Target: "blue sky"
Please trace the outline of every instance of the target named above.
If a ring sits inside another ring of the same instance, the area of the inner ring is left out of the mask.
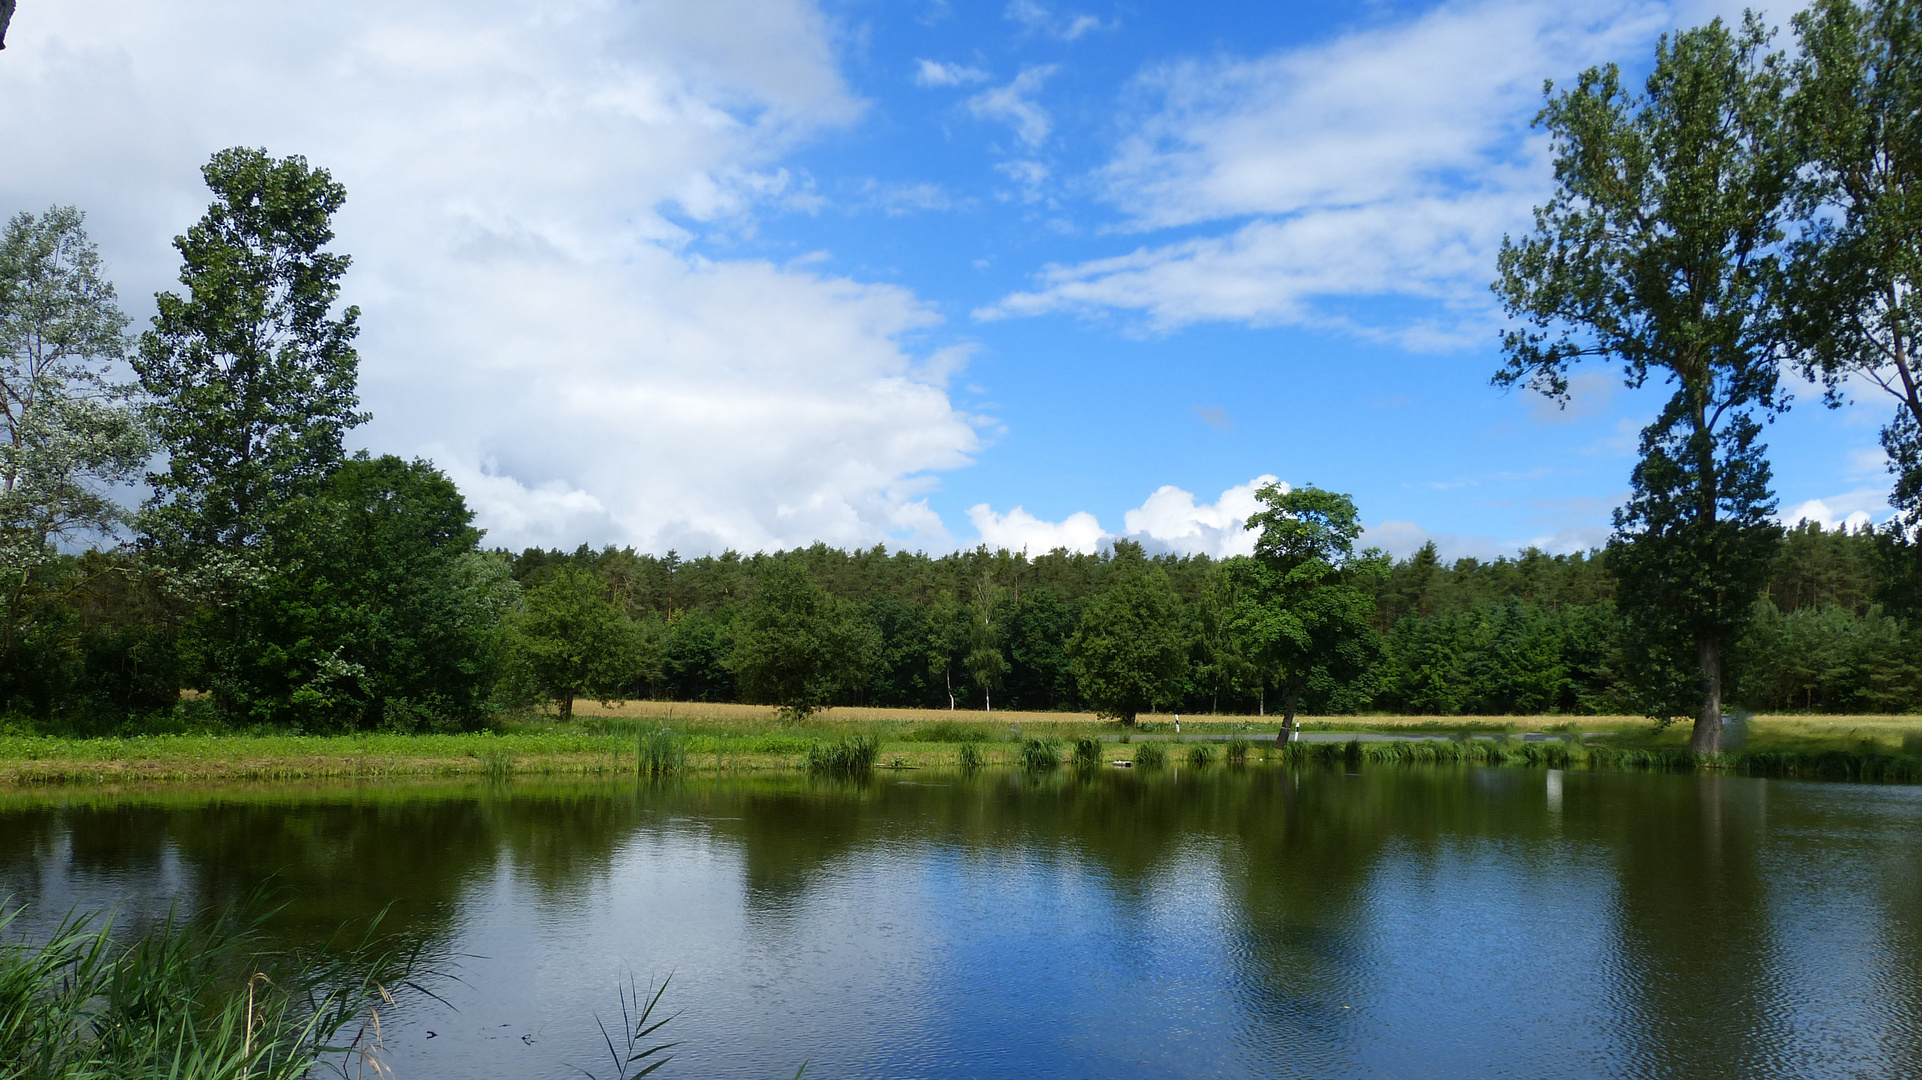
[[[349,185],[339,244],[357,258],[346,293],[364,309],[363,397],[377,419],[358,435],[372,449],[432,457],[458,479],[497,543],[618,543],[687,552],[806,544],[1093,546],[1124,533],[1173,551],[1242,551],[1250,487],[1262,476],[1353,492],[1376,541],[1401,554],[1432,536],[1449,555],[1586,547],[1603,539],[1656,391],[1627,392],[1601,367],[1579,378],[1570,410],[1489,387],[1500,317],[1486,288],[1501,235],[1524,229],[1550,178],[1542,139],[1528,128],[1543,82],[1613,58],[1639,73],[1659,32],[1718,14],[1704,3],[1213,4],[905,3],[781,0],[289,4],[188,0],[162,14],[132,0],[23,5],[0,63],[0,140],[19,151],[0,178],[0,205],[80,204],[138,320],[174,272],[168,242],[205,204],[195,169],[214,149],[240,143],[309,156]],[[1827,520],[1885,516],[1877,398],[1830,412],[1808,390],[1769,434],[1784,512]]]

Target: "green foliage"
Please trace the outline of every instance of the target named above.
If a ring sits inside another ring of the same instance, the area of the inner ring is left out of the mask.
[[[1303,694],[1317,688],[1324,697],[1335,697],[1369,675],[1381,651],[1374,625],[1377,609],[1374,594],[1387,570],[1387,560],[1372,550],[1357,557],[1353,546],[1362,531],[1358,512],[1350,497],[1311,485],[1286,491],[1271,483],[1255,493],[1266,508],[1248,518],[1248,528],[1259,530],[1254,559],[1248,566],[1253,588],[1230,617],[1231,632],[1242,641],[1241,653],[1250,659],[1261,683],[1277,687],[1283,695],[1285,729],[1291,729]]]
[[[643,661],[640,638],[632,621],[609,599],[604,581],[579,567],[563,566],[542,583],[526,590],[520,606],[506,618],[506,636],[511,673],[515,681],[543,699],[554,703],[562,720],[572,719],[573,701],[579,696],[610,700],[629,682]]]
[[[339,464],[320,491],[291,500],[263,551],[278,569],[225,609],[205,610],[188,626],[183,648],[198,661],[198,675],[232,714],[247,721],[314,731],[367,730],[415,731],[475,725],[490,702],[501,659],[500,623],[519,593],[502,562],[479,552],[471,514],[454,483],[426,462],[362,455]]]
[[[972,742],[962,744],[957,754],[957,763],[965,771],[971,771],[981,768],[985,763],[985,758],[978,746]]]
[[[1115,717],[1130,726],[1139,713],[1175,699],[1188,668],[1188,641],[1180,603],[1163,569],[1143,562],[1138,551],[1123,552],[1119,543],[1117,560],[1130,564],[1108,591],[1090,600],[1066,649],[1083,698],[1092,704],[1099,715]]]
[[[1918,641],[1896,621],[1874,607],[1863,617],[1834,605],[1802,607],[1785,613],[1768,600],[1761,600],[1736,650],[1737,697],[1752,707],[1769,711],[1897,712],[1912,704],[1922,689],[1922,671],[1917,667]]]
[[[802,718],[828,705],[860,684],[874,670],[881,650],[878,634],[861,618],[854,606],[826,594],[801,570],[780,566],[760,580],[755,595],[738,616],[729,663],[745,697],[752,701],[777,705],[787,717]]]
[[[1201,742],[1192,744],[1188,747],[1186,756],[1189,764],[1194,767],[1200,768],[1212,765],[1216,759],[1216,751],[1210,743]]]
[[[1896,415],[1881,433],[1896,479],[1892,500],[1902,524],[1913,528],[1922,512],[1922,302],[1916,287],[1922,279],[1922,73],[1922,6],[1911,0],[1819,0],[1793,19],[1801,47],[1791,108],[1803,166],[1797,203],[1806,230],[1795,248],[1791,285],[1798,317],[1794,322],[1798,362],[1806,376],[1826,381],[1832,404],[1841,399],[1846,378],[1877,384],[1896,401]]]
[[[72,207],[54,207],[42,216],[18,213],[0,235],[0,711],[15,707],[45,716],[52,712],[73,672],[60,670],[74,660],[76,620],[68,618],[63,593],[77,584],[74,565],[59,549],[82,539],[113,537],[127,518],[109,489],[136,476],[153,447],[129,400],[128,388],[111,380],[110,366],[126,353],[126,317],[117,307],[113,286],[104,279],[97,250],[84,231],[82,215]]]
[[[357,412],[357,307],[330,317],[349,258],[322,250],[333,238],[331,217],[345,201],[345,188],[301,158],[273,159],[263,151],[237,148],[217,153],[202,172],[215,198],[204,217],[173,243],[183,258],[180,280],[188,294],[159,293],[153,327],[142,336],[134,367],[150,400],[153,428],[168,450],[166,469],[148,477],[153,489],[142,523],[153,547],[175,571],[224,596],[242,591],[255,575],[276,569],[258,549],[276,530],[285,505],[322,487],[342,459],[344,432],[366,419]]]
[[[1167,752],[1164,743],[1153,741],[1145,741],[1136,745],[1133,760],[1137,767],[1153,769],[1165,766],[1167,759]]]
[[[1565,402],[1571,365],[1592,356],[1620,363],[1629,386],[1640,387],[1652,375],[1673,383],[1675,391],[1643,434],[1630,503],[1617,511],[1609,558],[1632,653],[1627,673],[1649,715],[1664,719],[1699,709],[1694,748],[1704,753],[1719,750],[1723,652],[1739,634],[1774,546],[1773,505],[1755,417],[1779,410],[1778,358],[1788,344],[1780,259],[1787,205],[1797,166],[1786,102],[1790,82],[1779,56],[1763,54],[1769,35],[1752,15],[1736,33],[1719,22],[1663,38],[1641,97],[1628,95],[1614,65],[1584,71],[1572,89],[1551,96],[1538,121],[1555,141],[1557,187],[1537,212],[1533,236],[1503,244],[1496,290],[1521,326],[1503,334],[1507,363],[1494,378],[1499,385],[1523,384]]]

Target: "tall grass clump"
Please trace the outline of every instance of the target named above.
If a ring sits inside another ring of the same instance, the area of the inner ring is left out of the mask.
[[[1149,768],[1158,768],[1164,766],[1167,760],[1167,753],[1165,748],[1161,743],[1152,741],[1144,741],[1135,748],[1134,760],[1136,767]]]
[[[1213,764],[1216,757],[1216,752],[1212,745],[1205,743],[1195,743],[1188,748],[1186,756],[1189,764],[1196,768],[1202,768]]]
[[[504,783],[510,780],[514,772],[514,763],[513,754],[506,749],[490,748],[480,753],[479,757],[483,775],[489,783]]]
[[[170,918],[129,942],[116,941],[108,921],[85,915],[66,918],[45,941],[35,944],[12,932],[20,907],[0,913],[0,979],[0,1077],[41,1080],[302,1080],[325,1064],[345,1075],[348,1070],[382,1072],[379,1011],[393,1004],[392,990],[418,985],[420,951],[391,948],[370,935],[358,946],[307,955],[270,956],[261,949],[258,921],[226,915],[208,920]]]
[[[637,768],[640,776],[665,776],[679,773],[684,770],[687,756],[685,736],[668,728],[662,727],[639,732],[637,748]]]
[[[1053,738],[1031,737],[1024,739],[1018,753],[1018,760],[1024,769],[1040,771],[1054,770],[1060,766],[1060,741]]]
[[[1229,740],[1225,749],[1225,759],[1228,764],[1237,766],[1246,764],[1252,745],[1248,739],[1237,735]]]
[[[1080,736],[1072,742],[1072,762],[1078,768],[1091,768],[1099,766],[1103,752],[1103,741],[1097,736]]]
[[[985,763],[985,758],[978,746],[972,742],[961,744],[958,754],[958,764],[965,771],[971,772],[980,769]]]
[[[807,771],[819,775],[854,775],[869,772],[878,759],[880,744],[879,738],[871,734],[864,733],[845,737],[835,742],[818,741],[811,744],[806,751],[805,764]]]

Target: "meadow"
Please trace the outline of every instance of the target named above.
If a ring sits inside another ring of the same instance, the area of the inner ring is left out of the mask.
[[[859,758],[879,769],[1030,766],[1047,753],[1067,759],[1078,740],[1099,739],[1103,759],[1133,761],[1143,746],[1174,741],[1208,744],[1204,757],[1222,740],[1245,739],[1251,761],[1327,757],[1338,752],[1362,760],[1469,760],[1489,764],[1544,764],[1538,733],[1592,766],[1693,764],[1787,774],[1858,775],[1864,761],[1922,761],[1922,715],[1761,715],[1749,720],[1747,745],[1720,758],[1695,762],[1686,755],[1687,725],[1659,729],[1645,718],[1622,716],[1445,717],[1384,715],[1306,718],[1301,726],[1308,735],[1352,734],[1358,750],[1339,740],[1276,746],[1274,717],[1182,715],[1146,714],[1132,730],[1089,713],[835,708],[801,721],[785,721],[772,708],[731,704],[579,701],[571,722],[531,713],[474,733],[321,735],[209,733],[80,739],[26,735],[0,735],[0,785],[445,778],[502,779],[513,775],[611,777],[640,772],[714,774],[820,769],[836,748],[863,747]],[[1446,736],[1457,749],[1426,748],[1375,738],[1384,735]],[[1167,756],[1185,764],[1191,747]],[[1906,778],[1905,766],[1887,777]]]

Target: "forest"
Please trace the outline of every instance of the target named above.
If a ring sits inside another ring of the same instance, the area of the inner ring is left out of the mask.
[[[456,485],[431,462],[345,449],[358,424],[358,309],[341,303],[350,258],[329,248],[345,188],[306,159],[235,147],[205,165],[210,208],[177,239],[181,291],[159,293],[151,326],[134,335],[78,208],[16,213],[0,241],[0,728],[75,735],[189,730],[430,731],[474,729],[507,712],[548,709],[566,721],[577,698],[763,702],[796,717],[839,705],[1091,711],[1129,723],[1145,712],[1306,714],[1628,714],[1694,722],[1693,748],[1716,753],[1725,710],[1906,713],[1922,707],[1919,515],[1922,511],[1922,379],[1916,369],[1916,263],[1922,260],[1922,58],[1913,3],[1824,0],[1794,18],[1792,51],[1755,17],[1666,36],[1639,92],[1610,64],[1550,90],[1538,123],[1554,145],[1557,186],[1530,233],[1504,242],[1494,289],[1510,320],[1493,383],[1566,400],[1572,370],[1595,364],[1670,395],[1647,429],[1605,548],[1444,563],[1431,545],[1402,560],[1362,547],[1361,513],[1348,495],[1311,486],[1263,488],[1252,556],[1221,559],[1152,552],[1124,539],[1096,554],[805,549],[683,556],[617,548],[511,552],[490,547]],[[1778,521],[1764,426],[1786,406],[1785,373],[1813,380],[1829,403],[1887,402],[1892,518],[1844,532]]]

